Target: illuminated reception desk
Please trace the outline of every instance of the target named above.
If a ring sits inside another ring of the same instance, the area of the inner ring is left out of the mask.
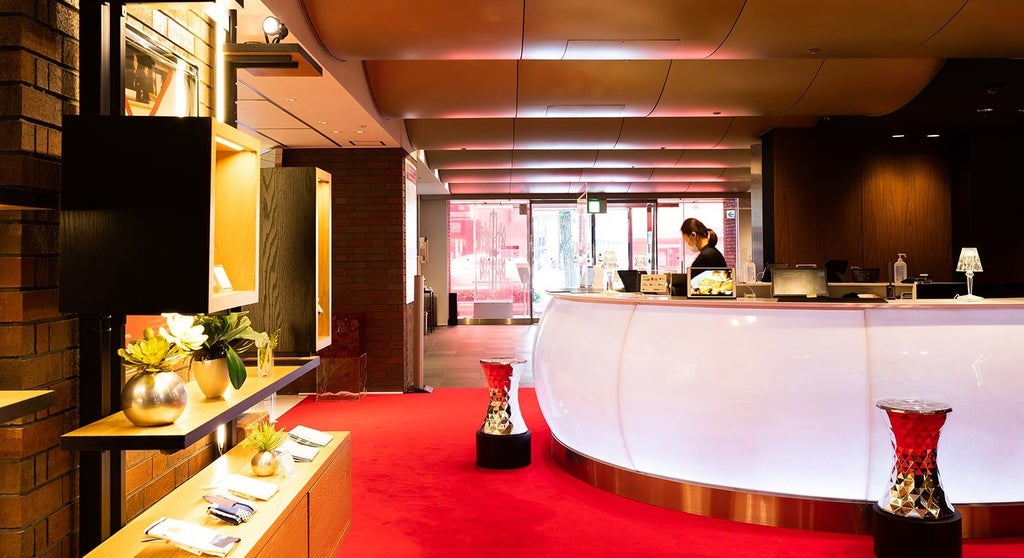
[[[553,453],[565,469],[595,485],[645,502],[699,514],[769,525],[861,533],[869,532],[870,508],[888,488],[893,459],[889,427],[875,403],[881,399],[910,398],[943,401],[953,408],[943,429],[938,455],[947,498],[963,514],[965,537],[1024,535],[1024,482],[1019,481],[1024,448],[1024,299],[991,299],[978,303],[926,300],[892,301],[888,304],[779,302],[769,299],[702,301],[623,295],[617,296],[556,294],[543,314],[535,344],[532,366],[537,399],[554,438]]]

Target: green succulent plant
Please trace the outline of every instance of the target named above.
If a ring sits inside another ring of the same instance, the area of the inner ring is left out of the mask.
[[[127,369],[137,372],[154,373],[175,370],[190,354],[188,348],[174,342],[165,335],[165,331],[161,327],[161,334],[156,334],[152,328],[146,328],[143,333],[143,338],[131,341],[124,348],[118,349],[118,353]]]
[[[279,447],[287,439],[288,435],[285,431],[276,429],[274,425],[268,421],[260,420],[260,421],[248,427],[245,442],[247,446],[252,447],[258,451],[271,451]]]

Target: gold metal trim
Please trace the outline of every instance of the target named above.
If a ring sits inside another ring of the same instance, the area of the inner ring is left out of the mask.
[[[873,501],[820,499],[732,489],[668,479],[618,467],[581,454],[565,446],[552,435],[551,442],[551,456],[569,474],[593,486],[620,496],[665,508],[708,517],[768,526],[854,534],[871,534]],[[963,538],[1015,537],[1024,535],[1024,502],[1001,504],[954,504],[955,509],[963,515]]]

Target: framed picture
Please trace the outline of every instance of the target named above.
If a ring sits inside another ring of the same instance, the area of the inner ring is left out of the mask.
[[[686,297],[691,298],[736,298],[734,268],[727,267],[707,268],[698,268],[690,267],[687,272],[687,290]]]
[[[126,27],[125,64],[125,114],[129,116],[197,116],[199,107],[197,86],[198,66],[178,55],[161,47],[135,29]]]

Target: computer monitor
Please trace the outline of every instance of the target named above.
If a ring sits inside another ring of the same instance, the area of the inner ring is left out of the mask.
[[[698,268],[692,267],[687,270],[687,282],[686,297],[691,298],[736,298],[734,269],[729,267]]]
[[[825,264],[825,269],[827,273],[827,278],[828,282],[842,282],[847,271],[848,267],[848,260],[827,260]]]
[[[773,270],[778,269],[783,269],[788,268],[788,263],[767,263],[762,273],[761,282],[771,282]]]
[[[826,273],[825,269],[812,269],[803,268],[799,269],[776,269],[773,274],[771,292],[773,297],[803,296],[808,297],[828,297],[828,290]]]

